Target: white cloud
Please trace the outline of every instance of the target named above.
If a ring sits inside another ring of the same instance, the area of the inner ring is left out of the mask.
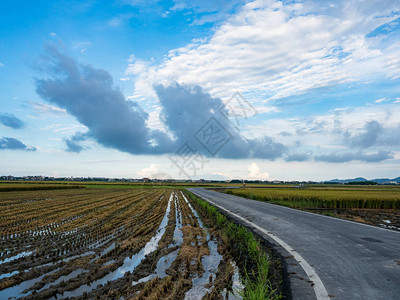
[[[375,100],[374,103],[381,103],[387,100],[386,98],[382,98]]]
[[[114,18],[108,21],[108,25],[112,27],[119,27],[122,23],[122,19],[118,18]]]
[[[394,155],[394,159],[400,160],[400,152],[395,152]]]
[[[33,107],[38,114],[47,114],[64,115],[66,114],[66,110],[58,107],[42,103],[38,102],[32,102]]]
[[[147,178],[151,177],[151,174],[158,172],[158,166],[154,164],[149,165],[151,166],[145,168],[140,171],[136,172],[136,174],[142,177],[147,177]]]
[[[4,64],[0,62],[0,67],[4,67],[5,65]]]
[[[88,41],[76,41],[72,42],[72,48],[78,50],[79,50],[80,53],[82,53],[86,52],[89,47],[92,46],[92,43]]]
[[[249,164],[247,168],[249,172],[246,178],[246,179],[251,180],[268,180],[270,177],[269,173],[265,172],[261,172],[260,167],[255,163]]]
[[[140,177],[144,178],[157,179],[170,179],[173,177],[168,174],[163,172],[162,173],[159,169],[159,166],[155,164],[150,164],[150,166],[142,169],[141,171],[137,171],[136,174]]]
[[[123,25],[125,25],[123,24],[134,16],[134,15],[130,13],[125,13],[127,14],[121,14],[114,17],[107,22],[108,25],[112,27],[117,28]]]
[[[363,132],[366,123],[376,121],[388,127],[395,128],[400,125],[400,106],[392,103],[382,103],[380,104],[367,105],[360,107],[352,107],[337,109],[328,112],[306,117],[277,118],[261,121],[256,124],[248,126],[241,134],[246,137],[257,138],[262,137],[267,132],[273,137],[288,146],[294,151],[298,152],[307,151],[320,152],[324,149],[347,149],[344,136],[346,132],[353,136]],[[389,150],[397,150],[393,148]]]
[[[65,135],[73,135],[77,133],[82,132],[88,131],[88,129],[86,126],[79,124],[51,124],[41,129],[44,130],[50,130],[55,133],[59,133]]]
[[[281,1],[262,0],[251,2],[243,6],[237,15],[232,16],[222,25],[216,29],[214,35],[208,39],[196,41],[182,48],[171,50],[161,65],[137,61],[127,67],[127,74],[136,75],[135,90],[136,96],[155,98],[152,88],[153,83],[167,84],[174,81],[191,85],[199,85],[214,96],[227,98],[236,90],[251,94],[257,90],[257,99],[277,99],[303,93],[308,90],[353,81],[367,81],[379,77],[397,77],[400,73],[400,43],[393,43],[385,47],[381,36],[367,38],[367,34],[379,26],[397,18],[391,11],[398,11],[400,7],[399,1],[386,1],[380,5],[363,1],[346,1],[335,3],[334,8],[330,7],[324,2],[308,2],[283,5]]]
[[[156,108],[155,110],[151,111],[148,115],[147,125],[151,128],[160,130],[164,132],[166,132],[166,129],[160,119],[160,108]]]
[[[211,176],[212,175],[216,176],[222,180],[233,179],[232,173],[224,172],[211,172]]]

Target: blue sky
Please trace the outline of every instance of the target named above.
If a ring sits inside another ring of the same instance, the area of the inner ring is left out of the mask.
[[[174,178],[320,180],[361,176],[368,178],[400,177],[400,1],[277,1],[271,0],[249,1],[148,1],[134,0],[94,1],[6,1],[1,2],[0,35],[0,175],[86,176]]]

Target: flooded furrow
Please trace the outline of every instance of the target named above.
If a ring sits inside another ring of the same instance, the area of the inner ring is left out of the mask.
[[[31,287],[36,283],[41,281],[45,276],[50,275],[55,272],[59,270],[59,268],[48,273],[42,275],[36,278],[29,280],[23,282],[18,285],[5,289],[0,291],[0,299],[16,299],[30,295],[33,292],[28,290]]]
[[[41,289],[35,291],[38,293],[47,289],[53,286],[55,286],[64,281],[66,282],[67,281],[78,276],[78,275],[89,272],[88,270],[82,269],[76,269],[67,275],[61,276],[58,278],[53,282],[48,283],[44,285]]]
[[[19,259],[22,258],[32,255],[35,252],[31,251],[25,251],[23,252],[18,254],[0,261],[0,264],[3,264],[11,262]]]
[[[0,276],[0,280],[4,278],[7,278],[20,273],[18,272],[20,271],[13,271],[13,272],[2,274]]]
[[[169,245],[172,246],[177,245],[181,245],[183,241],[183,233],[181,229],[182,229],[182,217],[181,210],[179,205],[178,196],[177,194],[174,195],[175,207],[175,226],[173,240],[173,245]]]
[[[209,239],[208,244],[210,255],[206,255],[202,257],[201,262],[204,268],[204,272],[202,276],[195,276],[192,280],[192,288],[186,292],[185,296],[185,300],[189,300],[200,299],[205,296],[207,292],[211,292],[213,287],[212,283],[214,282],[219,265],[223,258],[218,252],[217,247],[217,243]]]
[[[196,210],[194,209],[193,208],[188,200],[182,191],[180,191],[181,194],[183,198],[195,216],[199,225],[200,228],[205,228],[205,227],[198,214]]]
[[[150,275],[133,282],[132,283],[133,286],[138,284],[140,283],[144,283],[156,277],[160,278],[161,279],[166,277],[167,276],[166,271],[170,268],[172,264],[176,259],[177,258],[179,249],[177,249],[160,258],[158,262],[154,273]]]
[[[181,195],[194,215],[200,227],[206,232],[207,238],[207,243],[210,254],[203,256],[201,261],[205,272],[200,276],[195,276],[192,280],[192,287],[185,295],[185,300],[200,299],[208,293],[211,293],[217,274],[219,265],[223,260],[223,256],[218,251],[218,243],[212,239],[208,230],[201,220],[199,215],[189,202],[181,190]],[[238,268],[234,262],[232,262],[234,268],[234,272],[232,278],[232,287],[230,290],[226,290],[226,294],[230,300],[241,299],[240,292],[244,287],[240,280],[239,272]]]

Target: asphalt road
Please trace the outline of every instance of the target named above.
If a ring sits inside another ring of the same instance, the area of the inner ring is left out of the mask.
[[[300,264],[309,276],[310,281],[316,280],[313,298],[324,299],[330,298],[335,299],[400,299],[400,232],[380,228],[363,224],[300,211],[280,206],[234,196],[200,188],[188,189],[188,190],[245,220],[251,222],[256,229],[262,230],[276,241],[280,241],[285,245],[291,247],[297,255]],[[294,295],[294,298],[309,298],[309,296]]]

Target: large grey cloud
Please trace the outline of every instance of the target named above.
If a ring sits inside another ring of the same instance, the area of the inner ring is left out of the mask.
[[[347,131],[344,136],[346,143],[353,147],[362,148],[367,148],[375,146],[400,146],[400,125],[394,126],[385,126],[377,121],[373,120],[366,123],[363,128],[361,133],[355,134],[351,134]]]
[[[19,140],[14,138],[8,137],[2,137],[0,140],[0,150],[19,150],[36,151],[36,148],[34,147],[28,146],[23,143]]]
[[[301,162],[310,160],[312,157],[312,151],[305,153],[294,153],[290,154],[285,157],[285,161],[290,162]]]
[[[351,146],[355,147],[366,148],[375,145],[379,136],[383,129],[381,125],[376,121],[371,121],[365,124],[365,125],[362,133],[355,135],[351,135],[351,134],[347,132],[345,133],[345,137],[347,141]]]
[[[287,150],[286,146],[267,136],[259,139],[248,139],[240,135],[238,131],[233,128],[232,121],[229,117],[229,113],[225,107],[221,99],[212,97],[206,93],[199,87],[190,88],[178,84],[174,84],[167,87],[161,85],[155,86],[155,90],[162,106],[161,117],[163,121],[174,134],[176,138],[176,143],[180,145],[187,141],[195,143],[195,136],[212,117],[219,123],[218,129],[229,132],[231,139],[227,144],[218,151],[217,156],[227,158],[246,158],[251,157],[271,159],[275,159],[281,157]],[[206,153],[202,147],[198,145],[197,149],[202,152]]]
[[[66,145],[67,147],[66,151],[69,152],[75,153],[79,153],[84,150],[88,148],[84,146],[83,146],[78,142],[80,142],[84,141],[90,137],[88,134],[78,132],[70,138],[65,140]]]
[[[20,129],[24,127],[25,127],[25,123],[21,120],[12,114],[4,113],[5,114],[0,114],[0,123],[1,123],[5,126],[15,129]]]
[[[119,89],[114,86],[112,78],[109,73],[101,69],[96,69],[91,66],[79,64],[68,56],[60,53],[50,45],[47,49],[47,57],[48,69],[52,71],[52,78],[36,80],[36,91],[39,96],[48,101],[55,104],[64,109],[70,114],[76,117],[79,122],[89,128],[90,134],[96,141],[105,146],[133,154],[156,153],[166,152],[172,149],[168,137],[156,130],[151,130],[146,126],[147,114],[134,102],[127,101]]]
[[[353,161],[374,162],[380,162],[384,160],[391,159],[394,157],[392,152],[388,151],[380,151],[373,153],[368,154],[360,151],[355,153],[351,152],[337,153],[333,153],[315,156],[314,158],[316,161],[320,161],[332,163],[341,163]]]
[[[153,130],[147,127],[146,122],[149,115],[135,102],[127,101],[118,88],[114,86],[113,81],[109,73],[101,69],[96,69],[91,66],[80,64],[66,55],[62,54],[52,47],[48,47],[46,59],[47,67],[52,73],[52,78],[36,80],[36,92],[44,99],[64,109],[89,129],[87,136],[94,139],[102,145],[133,154],[151,154],[174,153],[181,145],[195,134],[211,117],[215,117],[232,136],[231,141],[217,153],[218,157],[235,158],[243,158],[252,157],[274,159],[281,157],[286,150],[285,146],[269,137],[265,137],[261,139],[247,139],[240,136],[232,127],[230,121],[220,113],[226,113],[223,102],[217,98],[213,98],[199,87],[188,87],[176,84],[165,87],[161,85],[154,86],[162,107],[161,118],[172,136],[158,130]],[[84,149],[79,143],[83,138],[72,137],[66,140],[68,151],[79,152]],[[204,149],[199,149],[202,153],[209,155]]]

